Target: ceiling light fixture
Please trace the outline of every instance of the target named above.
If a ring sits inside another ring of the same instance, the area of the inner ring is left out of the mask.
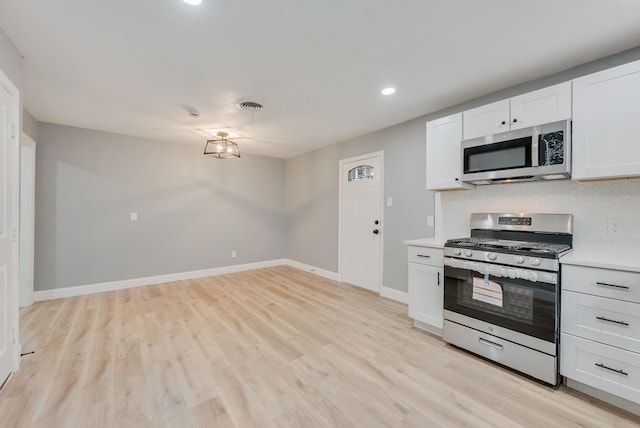
[[[239,148],[237,144],[227,139],[229,134],[221,131],[217,133],[219,139],[207,140],[205,147],[204,154],[212,156],[219,159],[227,159],[236,157],[240,158]],[[211,150],[209,147],[210,145],[212,148]]]
[[[200,5],[202,1],[203,0],[181,0],[185,3],[191,5]]]
[[[388,88],[384,88],[381,92],[382,95],[391,95],[395,93],[396,91],[396,89],[392,87],[386,87]]]

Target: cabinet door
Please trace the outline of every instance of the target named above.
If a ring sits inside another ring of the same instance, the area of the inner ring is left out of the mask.
[[[640,117],[640,60],[573,80],[573,178],[578,180],[583,179],[608,178],[636,176],[640,175],[640,135],[637,122]]]
[[[508,99],[478,107],[474,109],[463,112],[463,139],[468,139],[486,136],[502,132],[509,131],[510,111],[510,106]]]
[[[443,267],[438,267],[414,263],[408,263],[409,267],[408,275],[409,279],[408,290],[409,288],[409,316],[414,319],[438,328],[442,330],[443,322]]]
[[[567,82],[559,84],[528,93],[512,98],[510,107],[511,115],[511,130],[513,130],[569,119],[571,118],[571,82]]]
[[[463,187],[460,177],[461,167],[462,114],[462,113],[453,115],[426,123],[426,143],[427,189],[432,190],[454,189]]]

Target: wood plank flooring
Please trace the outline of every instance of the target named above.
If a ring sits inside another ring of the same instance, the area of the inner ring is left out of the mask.
[[[21,332],[24,350],[36,353],[23,357],[21,368],[0,393],[0,427],[461,427],[638,427],[640,419],[562,387],[548,387],[462,351],[412,327],[405,305],[288,267],[274,268],[37,303],[21,312]]]

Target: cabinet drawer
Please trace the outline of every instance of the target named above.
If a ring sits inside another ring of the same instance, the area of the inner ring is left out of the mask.
[[[433,266],[443,266],[443,250],[435,248],[412,246],[408,246],[408,261],[411,262],[430,265]]]
[[[640,273],[579,266],[562,265],[562,289],[585,293],[627,301],[640,303]]]
[[[560,369],[562,375],[612,394],[637,403],[640,403],[640,354],[624,350],[577,337],[563,332],[561,336],[561,362]]]
[[[636,352],[640,352],[640,304],[563,290],[562,295],[561,328],[563,333],[569,333],[581,337]]]

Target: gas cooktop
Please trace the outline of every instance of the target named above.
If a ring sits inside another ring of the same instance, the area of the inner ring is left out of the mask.
[[[503,252],[513,254],[534,254],[547,255],[553,257],[557,257],[562,254],[571,249],[570,245],[542,242],[523,241],[488,238],[468,237],[466,238],[451,239],[446,242],[447,247],[453,247],[475,249],[489,251]]]

